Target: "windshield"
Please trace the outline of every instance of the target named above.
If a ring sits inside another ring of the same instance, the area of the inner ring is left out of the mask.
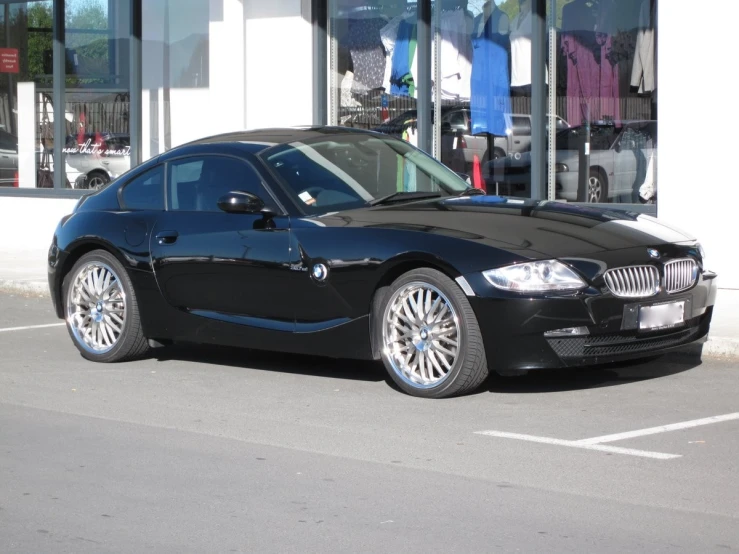
[[[436,193],[441,196],[456,195],[468,189],[468,185],[461,177],[420,150],[403,141],[389,137],[360,133],[339,133],[305,141],[279,145],[262,152],[259,156],[277,176],[286,190],[306,214],[310,215],[369,206],[373,200],[398,192],[419,193]],[[409,194],[407,199],[412,200],[415,195]]]

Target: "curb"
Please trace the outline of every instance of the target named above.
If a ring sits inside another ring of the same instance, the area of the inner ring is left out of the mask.
[[[711,358],[728,359],[739,359],[739,339],[735,339],[726,337],[711,337],[709,333],[708,341],[703,346],[702,354]]]
[[[708,339],[702,346],[700,355],[713,359],[734,360],[739,360],[739,339],[724,337],[716,337],[709,335]],[[44,297],[48,298],[50,294],[48,283],[43,281],[26,281],[8,280],[0,279],[0,292],[4,292],[26,296]]]
[[[26,281],[8,280],[0,279],[0,292],[5,292],[27,296],[50,297],[49,286],[47,282],[41,281]]]

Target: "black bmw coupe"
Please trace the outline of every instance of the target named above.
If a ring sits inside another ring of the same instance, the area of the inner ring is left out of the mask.
[[[392,380],[410,395],[439,398],[475,391],[491,370],[509,374],[537,369],[603,363],[658,354],[676,347],[707,340],[716,292],[716,275],[705,269],[701,245],[693,238],[642,214],[486,195],[429,156],[405,142],[381,134],[342,128],[319,127],[248,131],[210,137],[175,148],[140,165],[98,191],[82,198],[72,212],[58,224],[48,256],[49,282],[56,314],[66,321],[71,338],[84,357],[98,362],[119,362],[143,356],[151,348],[175,342],[205,343],[356,359],[382,359]]]

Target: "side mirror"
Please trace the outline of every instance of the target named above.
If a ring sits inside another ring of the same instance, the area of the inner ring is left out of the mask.
[[[232,191],[219,198],[217,204],[219,209],[228,213],[245,213],[249,214],[260,213],[265,209],[265,205],[261,198],[248,192],[242,191]]]

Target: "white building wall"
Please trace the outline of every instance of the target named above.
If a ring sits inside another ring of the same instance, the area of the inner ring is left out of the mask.
[[[659,2],[658,41],[658,139],[659,143],[658,208],[659,219],[677,226],[696,236],[706,246],[708,267],[719,273],[719,287],[739,289],[739,262],[737,257],[736,238],[739,227],[739,178],[737,173],[739,110],[736,105],[735,69],[727,53],[733,51],[739,5],[735,0],[712,0],[710,13],[721,15],[710,19],[710,24],[696,22],[698,4],[676,1]]]
[[[310,0],[273,0],[269,1],[245,0],[246,84],[246,128],[282,126],[310,125],[312,121],[312,71],[313,67],[312,48],[312,29],[310,21]]]

